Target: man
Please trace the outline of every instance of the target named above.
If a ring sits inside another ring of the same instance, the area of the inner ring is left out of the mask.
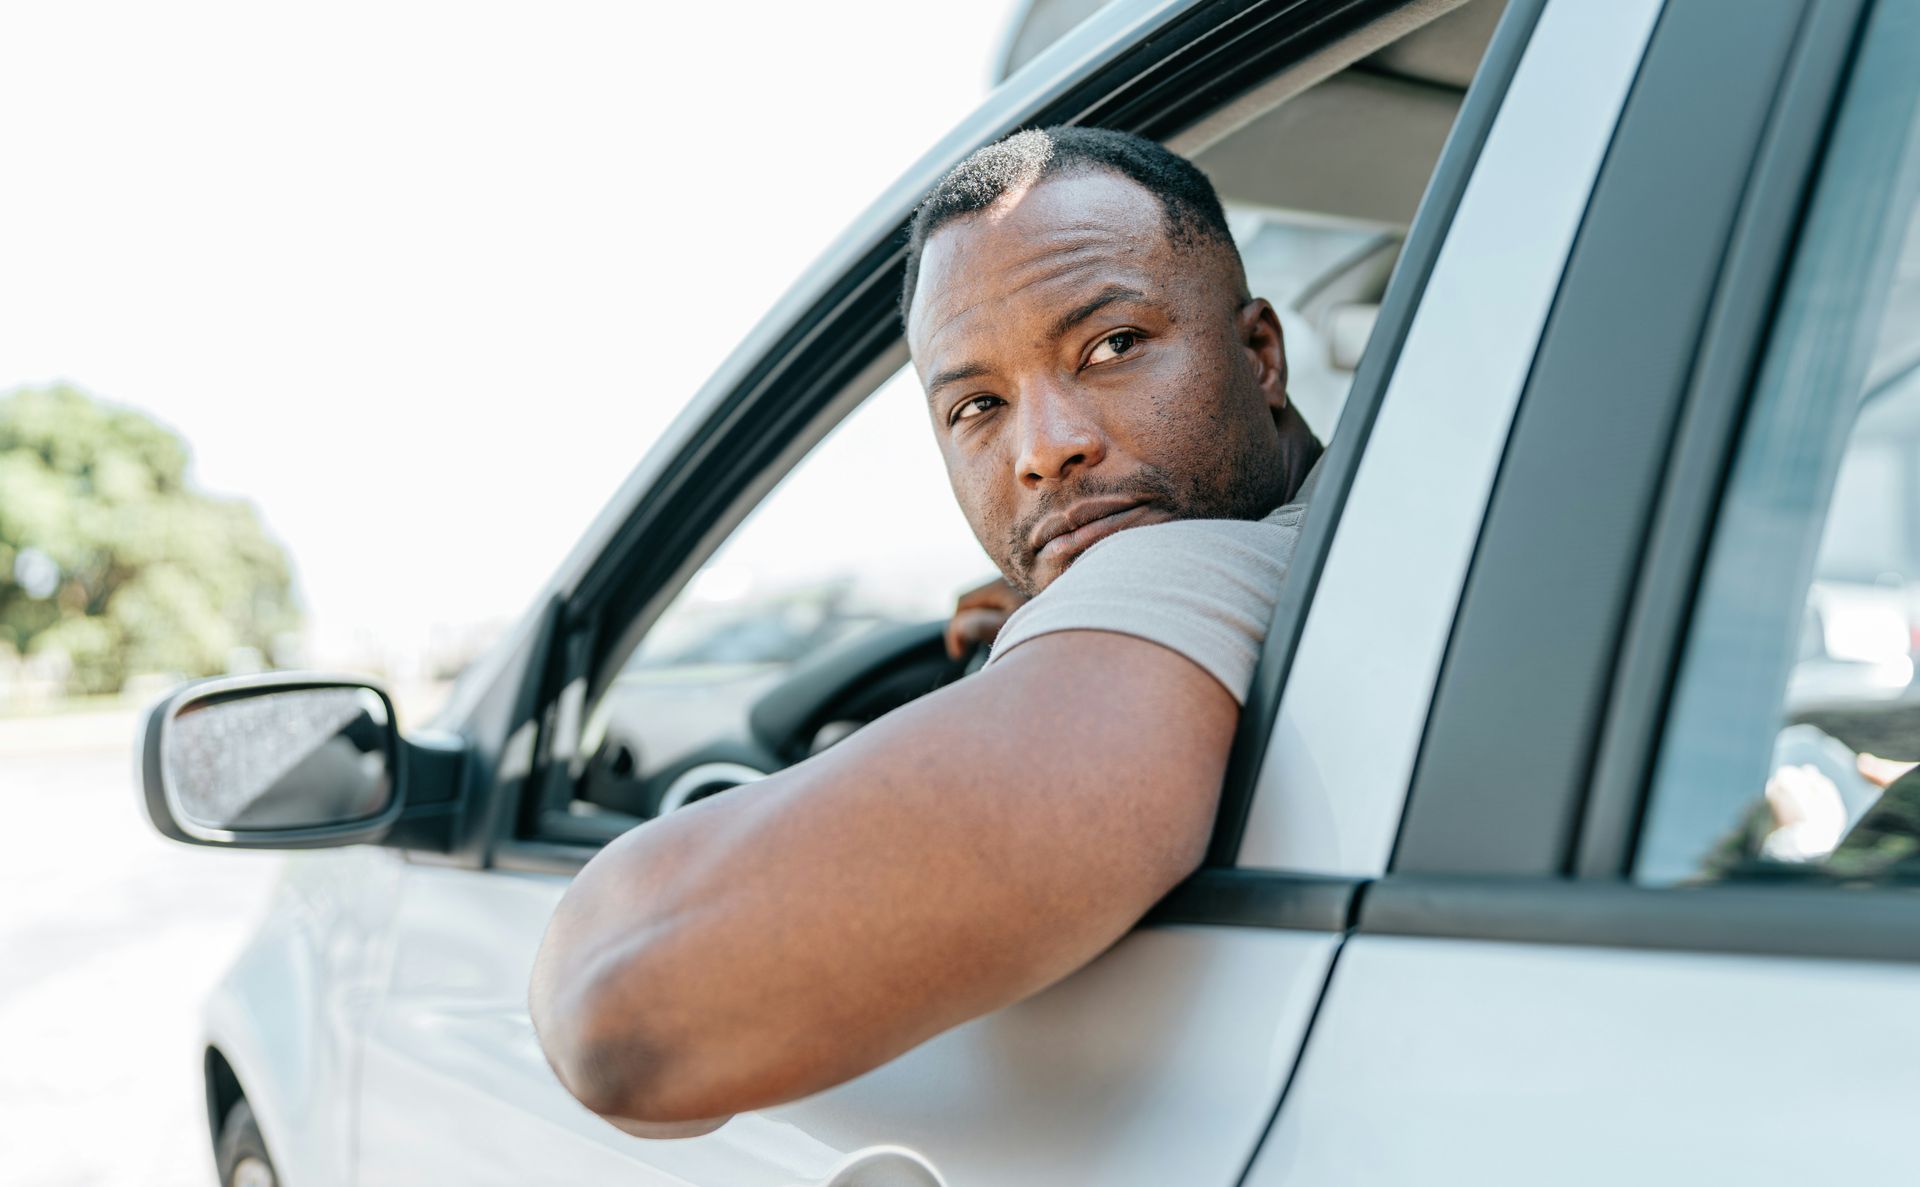
[[[965,600],[949,635],[953,645],[1000,634],[981,673],[905,706],[825,752],[744,791],[704,801],[626,834],[587,864],[558,908],[535,967],[530,1004],[543,1046],[562,1082],[589,1107],[628,1131],[656,1137],[708,1131],[730,1115],[819,1091],[881,1064],[945,1029],[1039,991],[1093,959],[1201,862],[1231,739],[1299,524],[1298,494],[1321,448],[1287,398],[1284,346],[1273,307],[1251,296],[1217,196],[1193,165],[1145,140],[1093,129],[1024,132],[978,152],[940,183],[914,216],[901,311],[956,498],[1009,585]]]

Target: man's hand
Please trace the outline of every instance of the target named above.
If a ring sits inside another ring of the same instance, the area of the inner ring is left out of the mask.
[[[1911,761],[1893,760],[1862,752],[1856,755],[1856,767],[1861,776],[1870,783],[1883,790],[1907,774],[1920,764]]]
[[[950,657],[956,661],[964,659],[977,646],[991,645],[1011,614],[1029,599],[1001,578],[997,578],[961,595],[945,632],[946,649]]]
[[[618,838],[584,868],[558,907],[536,962],[529,1004],[542,1044],[562,1083],[606,1118],[657,1126],[758,1109],[825,1089],[876,1067],[950,1027],[1029,996],[1073,972],[1120,939],[1157,900],[1196,868],[1205,852],[1238,708],[1231,694],[1190,660],[1150,642],[1106,632],[1068,631],[1031,640],[982,673],[914,701],[822,753],[753,786],[683,808]]]

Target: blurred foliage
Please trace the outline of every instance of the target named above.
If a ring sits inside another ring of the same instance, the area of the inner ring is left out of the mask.
[[[193,676],[224,673],[238,648],[271,655],[275,637],[298,627],[289,562],[281,546],[268,536],[251,503],[211,497],[188,488],[185,475],[190,453],[178,435],[137,412],[104,404],[72,386],[58,384],[0,394],[0,639],[28,658],[56,649],[69,661],[68,691],[75,693],[116,692],[129,675],[154,672]],[[52,574],[38,552],[58,566],[57,584],[19,579],[36,565]]]

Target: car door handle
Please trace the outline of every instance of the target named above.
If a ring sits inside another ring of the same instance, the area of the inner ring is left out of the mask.
[[[946,1181],[925,1158],[906,1148],[893,1146],[867,1148],[848,1155],[824,1178],[798,1187],[946,1187]]]

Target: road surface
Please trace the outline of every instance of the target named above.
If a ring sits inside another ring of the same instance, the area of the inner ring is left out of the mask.
[[[207,1187],[214,1182],[199,1069],[198,1016],[201,999],[226,968],[261,910],[282,862],[278,855],[193,849],[164,841],[144,822],[133,784],[133,743],[137,714],[0,719],[0,1183],[22,1187]]]

